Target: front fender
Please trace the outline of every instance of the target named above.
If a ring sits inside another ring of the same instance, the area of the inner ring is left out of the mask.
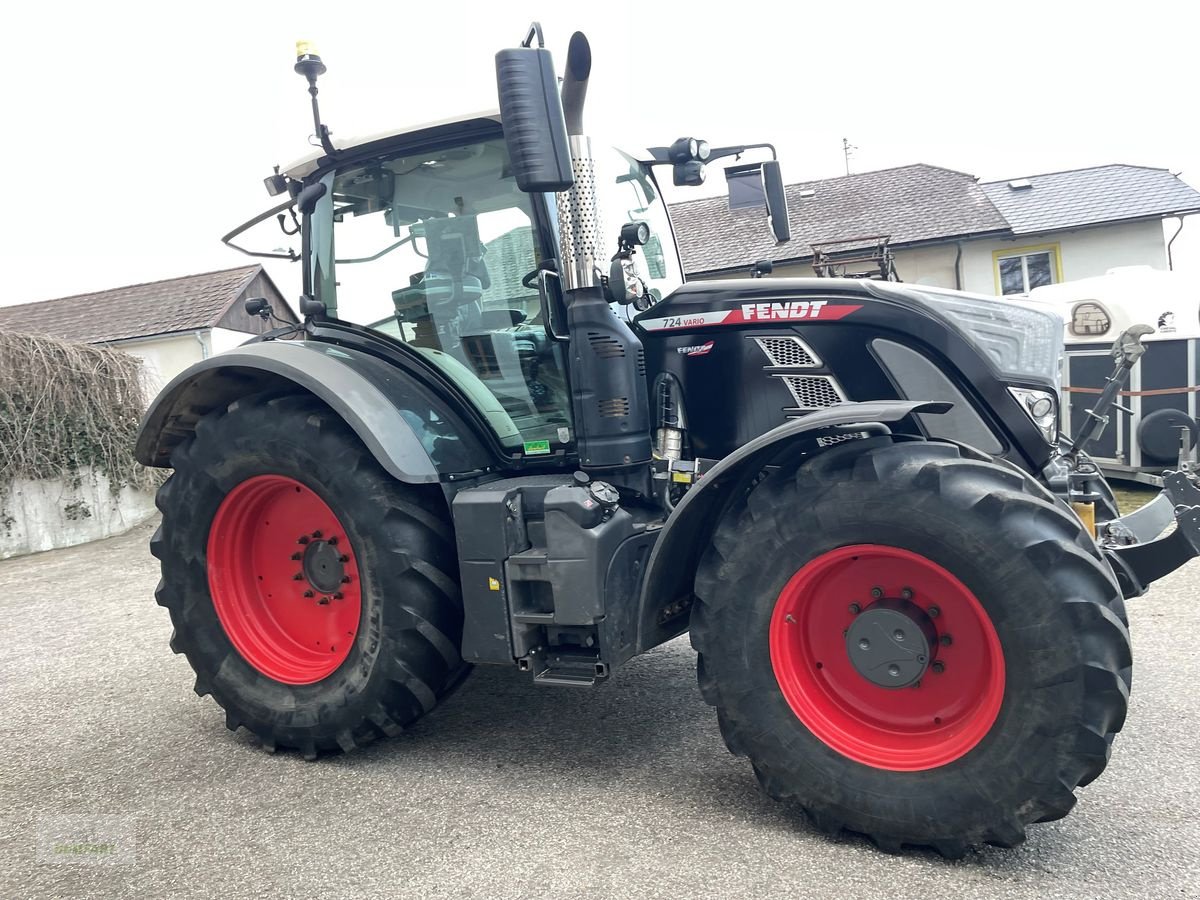
[[[169,467],[171,450],[189,436],[200,417],[241,397],[264,390],[309,393],[327,405],[347,423],[378,462],[391,476],[408,483],[438,483],[441,474],[487,468],[490,455],[465,427],[450,427],[434,432],[434,423],[458,425],[457,418],[434,394],[405,373],[361,351],[315,341],[291,342],[272,341],[246,345],[195,364],[174,378],[153,401],[140,426],[135,449],[136,459],[146,466]]]
[[[661,613],[680,599],[691,595],[692,581],[702,556],[725,508],[738,488],[768,465],[803,435],[829,427],[897,422],[914,413],[943,413],[950,409],[951,403],[895,400],[844,403],[808,414],[802,418],[789,421],[757,437],[722,459],[685,494],[664,525],[648,560],[640,598],[637,652],[642,652],[686,630],[687,616],[681,615],[664,622]]]

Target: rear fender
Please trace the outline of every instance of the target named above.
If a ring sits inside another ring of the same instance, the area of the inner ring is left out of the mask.
[[[952,407],[950,403],[895,400],[839,404],[789,421],[755,438],[721,460],[685,494],[665,524],[648,560],[640,598],[637,652],[643,652],[685,631],[689,617],[682,612],[691,607],[689,601],[696,569],[726,506],[746,482],[796,444],[798,440],[817,430],[840,426],[895,423],[915,413],[944,413]],[[663,614],[666,609],[680,611],[669,619]]]
[[[342,418],[386,472],[406,483],[438,483],[444,474],[484,471],[492,464],[488,453],[466,425],[434,393],[403,372],[367,354],[348,348],[314,341],[294,342],[273,341],[246,345],[195,364],[174,378],[152,403],[141,424],[135,450],[138,461],[147,466],[169,467],[172,450],[191,435],[199,418],[241,397],[261,390],[312,394]]]

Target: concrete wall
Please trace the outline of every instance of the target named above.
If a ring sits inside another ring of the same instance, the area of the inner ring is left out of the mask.
[[[8,485],[0,485],[0,559],[85,543],[122,533],[155,515],[153,492],[124,488],[114,496],[110,491],[107,477],[85,469],[81,474],[81,483],[77,488],[62,481],[37,481],[19,480]]]

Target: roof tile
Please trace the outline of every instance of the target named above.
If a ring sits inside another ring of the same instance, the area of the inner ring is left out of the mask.
[[[1007,222],[981,189],[973,175],[934,166],[919,164],[787,185],[786,192],[793,237],[786,245],[776,245],[761,209],[730,211],[726,196],[671,205],[685,270],[690,274],[740,268],[759,258],[772,258],[776,261],[806,259],[812,256],[812,244],[866,236],[890,235],[892,245],[908,244],[967,234],[1007,231]],[[811,191],[813,196],[801,197],[802,192]]]
[[[263,268],[258,264],[96,292],[0,308],[0,329],[42,334],[85,343],[97,343],[160,334],[214,327],[242,290]]]
[[[1200,212],[1200,194],[1166,169],[1116,164],[1024,177],[1032,185],[1027,188],[1011,189],[1007,180],[985,183],[980,186],[1010,224],[1014,234],[1028,234],[1143,218],[1155,218]]]

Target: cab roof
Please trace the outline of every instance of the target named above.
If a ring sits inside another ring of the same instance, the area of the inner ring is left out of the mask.
[[[457,116],[370,134],[353,136],[343,139],[331,136],[332,143],[337,151],[346,151],[354,148],[405,135],[482,119],[489,119],[500,123],[499,110],[491,109],[470,114]],[[302,179],[313,172],[327,155],[321,147],[315,147],[309,152],[281,168],[282,173],[293,179]]]

